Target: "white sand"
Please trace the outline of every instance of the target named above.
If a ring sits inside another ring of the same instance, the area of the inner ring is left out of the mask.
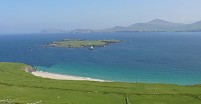
[[[40,71],[36,71],[31,73],[36,76],[38,76],[43,78],[47,78],[61,80],[84,80],[93,81],[106,82],[110,82],[108,81],[98,79],[94,79],[83,77],[74,76],[66,75],[57,74],[46,72]]]

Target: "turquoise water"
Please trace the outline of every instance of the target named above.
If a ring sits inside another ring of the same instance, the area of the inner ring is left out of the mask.
[[[197,84],[201,84],[201,33],[117,33],[115,34],[84,34],[86,35],[76,34],[71,35],[69,34],[54,34],[44,35],[40,34],[10,35],[8,36],[4,35],[0,36],[0,61],[4,61],[21,62],[29,64],[36,67],[39,70],[61,74],[66,74],[99,79],[116,81],[129,82],[137,82],[160,83],[168,83],[184,85]],[[110,45],[105,47],[96,48],[92,51],[84,48],[80,49],[52,48],[44,48],[42,45],[51,41],[63,39],[64,38],[87,39],[119,39],[124,40],[124,42]]]

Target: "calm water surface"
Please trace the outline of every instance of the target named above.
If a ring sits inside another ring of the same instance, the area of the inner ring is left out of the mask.
[[[87,77],[100,79],[107,80],[129,82],[135,82],[164,83],[181,84],[179,85],[201,84],[201,33],[117,33],[115,34],[56,34],[35,34],[13,35],[0,35],[0,61],[19,62],[29,64],[36,67],[40,70],[61,74],[66,74]],[[91,51],[85,48],[78,49],[62,48],[44,48],[43,45],[49,42],[57,40],[64,39],[64,38],[85,39],[117,39],[124,40],[124,42],[110,45],[105,47],[95,48],[95,50]]]

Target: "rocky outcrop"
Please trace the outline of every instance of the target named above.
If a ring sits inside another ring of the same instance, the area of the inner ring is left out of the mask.
[[[26,66],[22,67],[22,70],[28,73],[31,73],[36,71],[36,69],[30,66]]]

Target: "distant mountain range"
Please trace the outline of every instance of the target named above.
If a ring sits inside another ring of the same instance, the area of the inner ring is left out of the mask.
[[[69,31],[59,29],[49,28],[48,29],[44,29],[39,32],[43,33],[67,33]]]
[[[78,29],[70,31],[70,33],[107,33],[124,32],[201,32],[201,21],[200,21],[190,24],[174,23],[159,19],[155,19],[149,22],[143,23],[137,23],[126,27],[120,26],[118,26],[111,28],[99,30],[83,29]],[[42,30],[41,32],[45,33],[60,32],[68,32],[64,30],[60,30],[50,29],[48,30]]]

